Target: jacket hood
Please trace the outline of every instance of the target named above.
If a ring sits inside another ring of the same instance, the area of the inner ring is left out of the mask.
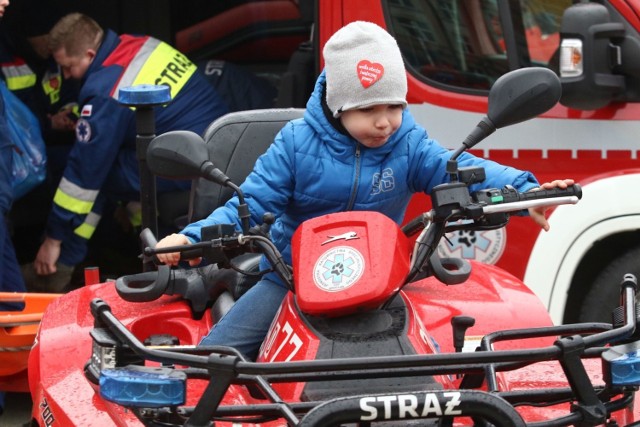
[[[327,116],[328,109],[322,106],[327,103],[323,95],[325,90],[326,80],[325,71],[322,71],[317,80],[313,91],[307,103],[304,119],[314,130],[320,139],[336,157],[348,156],[352,156],[356,147],[360,143],[344,131],[340,131],[332,122],[334,119]],[[367,156],[367,161],[377,162],[380,156],[387,156],[409,131],[415,127],[415,121],[406,107],[403,112],[402,120],[402,124],[383,146],[375,148],[369,148],[361,145],[361,150],[366,150],[371,151],[372,155]]]

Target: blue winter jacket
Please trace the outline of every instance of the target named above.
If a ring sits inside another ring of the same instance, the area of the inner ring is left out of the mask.
[[[252,223],[260,223],[265,212],[272,212],[277,218],[271,229],[271,237],[287,262],[291,263],[290,241],[294,232],[303,221],[325,214],[344,211],[379,211],[400,224],[412,194],[418,192],[430,193],[434,186],[450,181],[445,166],[452,152],[428,137],[427,131],[415,122],[408,109],[404,109],[402,124],[385,145],[377,148],[367,148],[348,135],[342,133],[333,126],[323,111],[322,100],[325,78],[323,72],[317,80],[314,91],[307,104],[304,117],[290,122],[283,127],[268,150],[257,161],[253,170],[241,187],[250,210]],[[526,191],[539,185],[532,174],[464,153],[459,158],[459,166],[479,165],[485,168],[487,177],[485,181],[472,187],[476,189],[498,187],[510,184],[520,191]],[[234,223],[241,229],[237,213],[238,198],[234,196],[223,206],[216,209],[206,218],[187,226],[182,232],[194,242],[201,241],[201,227],[215,224]]]

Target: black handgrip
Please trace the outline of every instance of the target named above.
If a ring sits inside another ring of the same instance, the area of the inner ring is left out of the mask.
[[[149,228],[144,228],[141,232],[139,236],[144,248],[144,257],[152,260],[155,265],[162,265],[163,263],[158,259],[156,250],[157,240],[154,234]],[[180,256],[180,260],[187,260],[202,257],[203,249],[199,246],[198,248],[188,249],[181,252]]]
[[[151,257],[155,260],[157,260],[157,254],[164,253],[180,252],[180,260],[187,260],[202,257],[204,248],[202,244],[196,244],[192,245],[183,245],[168,247],[157,249],[154,247],[147,246],[144,250],[144,256]],[[156,263],[161,264],[159,261]]]
[[[495,205],[505,203],[553,198],[575,196],[580,199],[582,196],[582,190],[580,184],[575,184],[564,189],[559,188],[532,190],[522,193],[510,185],[508,185],[500,189],[495,188],[479,190],[472,195],[475,201],[483,203],[487,205]]]
[[[519,200],[523,201],[526,200],[531,200],[556,197],[575,196],[581,199],[582,195],[582,190],[580,184],[576,184],[569,186],[565,189],[560,188],[544,189],[530,191],[523,193],[519,193]]]
[[[184,251],[180,253],[180,260],[184,261],[185,260],[189,260],[203,257],[203,248],[196,248],[192,249],[189,249]]]
[[[188,260],[201,257],[205,258],[210,262],[218,262],[224,259],[224,249],[232,249],[238,246],[238,240],[236,236],[231,236],[222,238],[208,239],[197,243],[158,248],[146,247],[144,250],[144,256],[157,256],[158,254],[180,252],[180,260]]]

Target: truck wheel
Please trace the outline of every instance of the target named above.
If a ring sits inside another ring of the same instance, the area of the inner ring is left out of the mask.
[[[626,252],[607,265],[598,275],[594,281],[585,298],[580,311],[579,322],[604,322],[608,323],[612,322],[612,310],[620,304],[620,284],[625,273],[631,273],[640,279],[640,245]]]

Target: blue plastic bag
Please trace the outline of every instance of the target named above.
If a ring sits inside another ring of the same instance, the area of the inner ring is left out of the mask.
[[[5,82],[0,82],[0,94],[4,100],[6,118],[9,131],[9,137],[13,145],[14,150],[12,164],[12,183],[14,199],[20,198],[43,182],[46,176],[46,149],[38,120],[28,107],[7,88]]]

